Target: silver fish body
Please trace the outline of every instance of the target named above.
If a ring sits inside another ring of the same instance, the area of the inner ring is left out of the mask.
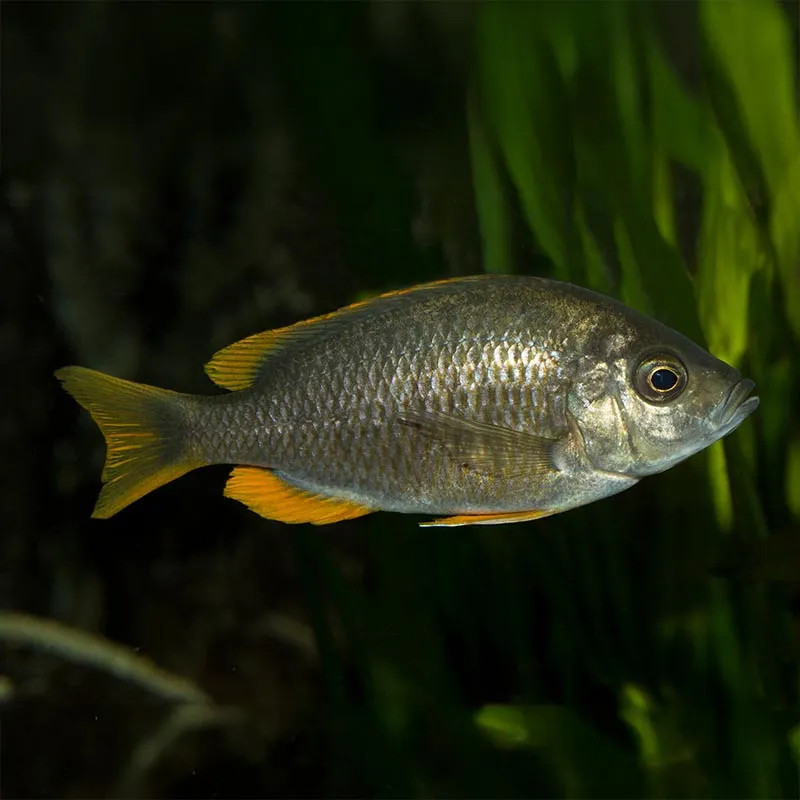
[[[557,513],[617,493],[646,475],[665,470],[729,432],[757,407],[750,381],[680,334],[611,299],[572,285],[544,279],[518,276],[485,276],[448,281],[386,296],[286,330],[254,370],[252,385],[214,399],[181,396],[188,421],[183,442],[194,463],[230,463],[265,468],[308,495],[340,499],[368,509],[441,515],[484,515],[486,523],[515,512]],[[224,370],[226,351],[236,365],[237,344],[220,354]],[[682,384],[673,391],[663,389],[676,375]]]

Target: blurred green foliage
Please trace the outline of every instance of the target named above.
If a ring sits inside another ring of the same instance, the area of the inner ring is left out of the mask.
[[[732,534],[748,539],[767,535],[769,523],[797,524],[797,380],[798,331],[800,160],[796,42],[785,11],[772,2],[706,3],[693,8],[682,17],[698,46],[689,76],[680,78],[660,27],[660,8],[644,4],[489,4],[481,8],[476,22],[480,111],[470,113],[476,195],[496,199],[502,172],[519,195],[533,240],[553,262],[553,275],[618,293],[625,301],[708,343],[713,353],[755,375],[762,390],[761,426],[772,429],[767,442],[750,426],[731,442],[716,445],[707,456],[708,476],[694,485],[695,497],[705,489],[716,513],[712,518],[695,507],[682,532],[669,525],[647,524],[650,540],[698,536],[709,546]],[[636,734],[637,767],[652,796],[777,796],[797,790],[781,782],[781,762],[788,762],[786,722],[776,711],[774,653],[759,648],[775,645],[756,628],[783,610],[767,592],[742,599],[725,586],[693,585],[691,604],[667,622],[662,618],[651,645],[664,656],[678,645],[687,659],[679,678],[668,668],[650,686],[653,696],[626,680],[637,680],[626,658],[606,678],[618,698],[621,717]],[[490,731],[504,730],[517,747],[548,748],[528,727],[539,723],[535,709],[522,713],[509,706],[479,713],[478,723]],[[505,258],[501,270],[513,268],[507,245],[508,227],[499,200],[478,203],[486,255]],[[569,774],[561,778],[561,790],[570,797],[615,791],[603,784],[602,758],[585,765],[569,762],[576,774],[592,775],[599,783],[572,785]],[[688,184],[696,186],[698,231],[682,237],[675,224]],[[705,703],[708,714],[711,686],[726,722],[693,719]],[[786,492],[759,498],[758,484],[776,481]],[[664,569],[649,598],[674,576],[674,562]],[[622,794],[638,794],[637,779],[633,773]],[[630,582],[623,569],[612,581]]]
[[[58,674],[23,661],[5,707],[21,732],[72,730],[86,767],[59,766],[59,744],[35,754],[8,733],[2,758],[46,764],[47,783],[16,776],[12,794],[291,795],[515,797],[795,797],[800,761],[800,546],[800,151],[797,6],[770,0],[695,3],[243,4],[150,6],[91,4],[10,12],[4,58],[18,61],[9,101],[29,114],[37,97],[47,122],[6,136],[4,196],[16,210],[17,259],[32,266],[5,287],[8,298],[46,296],[52,318],[45,333],[30,328],[28,311],[8,312],[21,328],[15,343],[44,376],[66,359],[183,390],[208,391],[199,367],[213,351],[240,336],[327,310],[367,292],[480,269],[551,275],[610,293],[682,331],[756,380],[762,407],[730,439],[622,495],[554,518],[504,528],[421,531],[412,518],[381,514],[324,530],[275,526],[219,499],[224,473],[189,476],[98,528],[87,522],[99,464],[79,465],[98,437],[64,398],[37,405],[55,386],[25,394],[15,417],[56,443],[49,461],[20,446],[5,485],[14,522],[2,548],[14,605],[144,647],[152,661],[195,680],[205,695],[244,712],[228,735],[157,753],[153,717],[124,713],[115,740],[73,729]],[[108,715],[131,702],[120,691],[81,682],[79,696]],[[27,704],[37,675],[58,723]],[[53,476],[50,509],[35,501],[43,472]],[[184,727],[167,725],[169,749]]]

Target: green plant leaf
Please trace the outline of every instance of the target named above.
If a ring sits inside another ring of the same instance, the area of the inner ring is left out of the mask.
[[[765,257],[757,229],[730,159],[724,154],[720,158],[710,161],[706,168],[704,178],[704,205],[700,238],[696,287],[701,320],[710,348],[717,356],[734,365],[740,363],[747,348],[748,332],[750,285],[753,272],[765,264]]]
[[[556,60],[542,31],[537,36],[531,34],[538,29],[536,21],[546,24],[546,17],[536,20],[536,7],[523,4],[492,3],[482,6],[477,20],[477,45],[479,68],[479,99],[504,157],[510,175],[517,189],[528,224],[542,248],[552,262],[556,276],[565,279],[569,278],[573,247],[572,218],[574,171],[569,137],[563,134],[567,129],[565,95]]]
[[[489,272],[508,273],[512,271],[509,235],[509,210],[494,145],[490,138],[473,95],[467,101],[467,114],[471,161],[475,200],[482,240],[484,269]]]
[[[787,453],[786,478],[786,492],[787,504],[791,512],[796,519],[800,519],[800,436],[795,435],[790,444]]]
[[[684,88],[654,38],[650,37],[647,48],[647,62],[650,84],[651,123],[655,142],[669,157],[690,168],[701,172],[704,168],[710,152],[718,152],[722,142],[709,109]]]
[[[540,751],[552,768],[562,785],[565,796],[572,797],[629,795],[641,778],[635,757],[595,729],[596,728],[567,707],[554,705],[486,705],[475,716],[476,726],[498,746],[511,749],[526,748]]]
[[[777,3],[770,0],[749,0],[745,2],[720,3],[715,0],[705,0],[701,5],[701,18],[706,39],[733,91],[745,130],[761,164],[768,185],[774,195],[782,184],[784,172],[797,155],[798,133],[797,100],[795,81],[796,65],[792,50],[792,37],[785,15]]]
[[[782,283],[784,303],[787,317],[795,335],[800,339],[800,146],[798,146],[776,188],[770,222],[770,230]]]

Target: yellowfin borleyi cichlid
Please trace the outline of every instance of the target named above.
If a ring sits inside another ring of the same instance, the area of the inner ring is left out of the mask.
[[[251,336],[218,352],[205,367],[213,381],[230,392],[220,396],[196,396],[145,386],[72,365],[55,374],[100,427],[108,443],[103,485],[93,516],[107,518],[154,489],[199,466],[222,463],[236,464],[224,492],[263,516],[283,522],[325,524],[382,510],[445,516],[427,524],[488,524],[528,520],[568,510],[625,490],[644,476],[665,470],[734,430],[759,405],[752,382],[677,332],[611,299],[569,284],[534,277],[484,276],[438,282],[388,294],[296,325]]]

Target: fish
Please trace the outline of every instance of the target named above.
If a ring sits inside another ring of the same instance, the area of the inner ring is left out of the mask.
[[[482,275],[434,282],[384,294],[296,324],[248,336],[215,353],[204,370],[225,393],[205,397],[135,383],[76,365],[55,372],[67,392],[90,413],[105,437],[107,450],[101,489],[92,517],[109,518],[144,495],[194,469],[213,464],[234,465],[223,492],[265,518],[291,524],[327,524],[384,511],[430,516],[422,525],[498,524],[533,520],[582,506],[628,489],[644,477],[664,471],[733,431],[759,404],[754,383],[681,334],[611,298],[568,283],[532,276]]]

